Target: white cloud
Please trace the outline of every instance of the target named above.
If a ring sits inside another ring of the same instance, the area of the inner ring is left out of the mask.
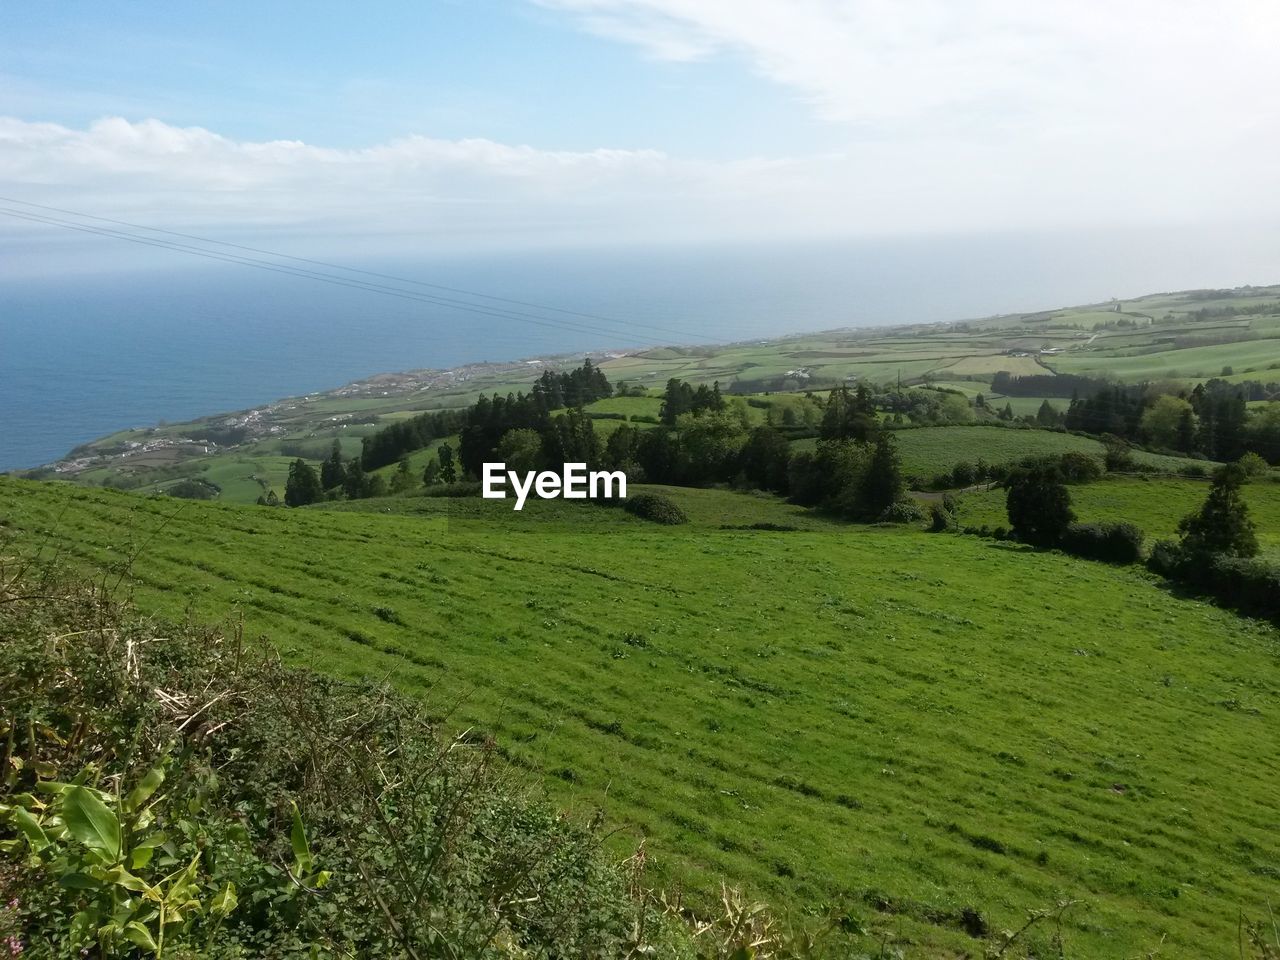
[[[996,125],[1014,130],[1009,136],[976,135],[977,122],[930,128],[905,124],[907,105],[895,109],[905,131],[858,138],[843,150],[812,156],[751,157],[711,163],[650,150],[553,151],[480,139],[444,140],[414,135],[358,149],[337,149],[296,141],[242,142],[206,129],[108,117],[79,129],[0,116],[0,194],[171,229],[243,239],[280,235],[283,250],[353,256],[560,245],[779,240],[810,237],[1205,222],[1280,216],[1275,118],[1257,109],[1262,93],[1254,91],[1252,112],[1229,103],[1211,120],[1212,96],[1197,101],[1200,120],[1175,123],[1154,107],[1126,126],[1101,129],[1097,113],[1066,111],[1050,125],[1005,114]],[[0,217],[0,238],[10,250],[47,250],[57,233],[50,228]],[[591,11],[628,6],[725,12],[727,4],[673,0],[553,0]],[[911,99],[897,92],[916,111],[943,110],[950,90]],[[830,88],[823,109],[847,113],[861,101]],[[973,111],[982,86],[976,66],[958,87]],[[687,50],[719,43],[710,24],[697,26]],[[1204,63],[1173,57],[1163,73],[1204,72]],[[796,0],[797,9],[812,13],[835,4]],[[1040,86],[1026,97],[1076,96]],[[822,32],[816,19],[802,31],[816,44]],[[678,39],[652,48],[680,57]],[[771,4],[742,0],[743,9],[764,10]],[[1136,59],[1129,68],[1140,74],[1152,65]],[[815,76],[836,66],[807,66]],[[646,21],[646,29],[673,25]]]
[[[1275,56],[1275,40],[1280,34],[1280,6],[1269,0],[1073,0],[1068,4],[1043,0],[553,0],[533,0],[543,6],[574,14],[587,30],[639,45],[651,57],[676,60],[707,58],[720,51],[745,56],[759,73],[796,91],[828,120],[914,137],[938,127],[973,137],[1070,136],[1088,128],[1120,134],[1130,131],[1177,133],[1173,128],[1205,124],[1209,130],[1235,132],[1265,123],[1274,134],[1277,114],[1273,93],[1280,88],[1280,57]]]

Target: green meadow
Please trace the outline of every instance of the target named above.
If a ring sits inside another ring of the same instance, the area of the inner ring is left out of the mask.
[[[1153,476],[1125,477],[1108,476],[1102,481],[1070,488],[1073,508],[1081,522],[1132,522],[1144,530],[1149,544],[1162,539],[1176,539],[1178,521],[1195,512],[1204,500],[1209,488],[1209,481],[1201,479]],[[1280,560],[1280,482],[1264,478],[1244,487],[1244,498],[1257,529],[1259,543],[1264,555]],[[997,488],[963,494],[960,498],[960,523],[967,526],[1009,526],[1005,506],[1006,490]]]
[[[770,497],[717,490],[667,489],[692,517],[687,527],[655,527],[611,506],[537,501],[517,515],[504,502],[417,496],[298,511],[202,503],[0,478],[0,543],[6,553],[40,550],[132,592],[143,610],[178,618],[243,620],[247,633],[267,636],[292,661],[338,675],[387,678],[462,728],[494,734],[505,755],[583,815],[602,809],[620,852],[644,842],[658,880],[706,903],[723,879],[800,917],[838,916],[861,954],[976,957],[985,945],[971,936],[976,916],[993,931],[1019,927],[1030,910],[1074,899],[1062,926],[1067,957],[1233,956],[1240,911],[1262,916],[1280,889],[1277,629],[1171,592],[1149,574],[982,539],[830,522]],[[1196,496],[1192,480],[1120,481],[1076,489],[1082,515],[1089,495],[1112,496],[1147,520],[1177,516]],[[1035,927],[1020,944],[1036,956],[1053,952],[1050,927]],[[1275,498],[1257,504],[1258,518],[1277,530]],[[964,523],[988,508],[982,494],[967,496]]]

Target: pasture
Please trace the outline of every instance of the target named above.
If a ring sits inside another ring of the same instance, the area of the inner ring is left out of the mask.
[[[1209,481],[1178,477],[1108,477],[1100,482],[1070,487],[1073,509],[1081,522],[1133,522],[1146,532],[1148,546],[1159,539],[1176,539],[1179,519],[1198,510],[1209,490]],[[1244,497],[1257,528],[1260,545],[1265,555],[1280,561],[1280,483],[1261,479],[1244,487]],[[1008,526],[1005,504],[1006,492],[1000,488],[961,494],[960,523],[967,526]]]
[[[1145,573],[973,538],[823,523],[791,532],[719,529],[729,516],[795,526],[795,512],[777,500],[718,491],[679,490],[694,519],[688,527],[654,528],[608,506],[557,503],[521,513],[433,497],[361,502],[360,509],[291,510],[194,503],[0,478],[4,553],[44,548],[87,570],[122,573],[144,611],[201,619],[244,618],[246,633],[267,635],[291,660],[339,675],[384,677],[430,703],[456,726],[494,734],[510,761],[537,773],[558,800],[620,825],[619,849],[644,841],[661,881],[684,885],[694,900],[713,894],[721,878],[801,914],[836,914],[875,951],[882,942],[911,956],[975,955],[974,915],[994,929],[1018,927],[1030,909],[1079,898],[1063,925],[1069,956],[1226,956],[1234,947],[1239,909],[1261,914],[1280,877],[1276,816],[1280,749],[1271,733],[1280,705],[1277,630],[1171,594]],[[1033,929],[1027,944],[1049,950],[1048,930]]]

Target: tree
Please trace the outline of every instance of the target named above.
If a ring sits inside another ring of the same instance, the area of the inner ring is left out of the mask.
[[[581,408],[572,408],[567,413],[555,416],[542,435],[542,447],[547,463],[584,463],[590,465],[598,465],[601,449],[600,442],[595,434],[592,421]]]
[[[509,430],[503,436],[496,449],[496,458],[506,464],[506,469],[523,474],[538,470],[542,465],[542,439],[537,431],[525,428]]]
[[[753,429],[741,453],[741,465],[743,473],[757,487],[782,493],[786,493],[790,452],[790,446],[786,438],[774,428],[767,426],[759,426]]]
[[[335,438],[332,446],[331,455],[321,464],[320,480],[322,488],[327,491],[343,485],[346,477],[346,471],[342,455],[340,442]]]
[[[440,462],[438,458],[429,460],[424,470],[422,479],[425,485],[431,486],[441,482],[441,474],[442,470]]]
[[[1259,548],[1255,529],[1240,491],[1247,479],[1246,471],[1240,464],[1228,464],[1216,470],[1209,494],[1198,512],[1184,518],[1178,526],[1182,536],[1181,547],[1185,556],[1202,558],[1217,554],[1238,557],[1256,557]]]
[[[1061,422],[1061,417],[1055,407],[1051,404],[1049,400],[1045,399],[1042,403],[1037,412],[1036,419],[1037,424],[1044,427],[1058,426]]]
[[[1165,395],[1160,395],[1144,411],[1141,418],[1141,429],[1143,434],[1153,446],[1163,449],[1190,449],[1181,447],[1181,443],[1187,439],[1186,434],[1188,429],[1194,438],[1194,412],[1190,402],[1180,397]]]
[[[408,458],[402,458],[399,462],[397,469],[391,480],[390,489],[393,494],[404,493],[416,487],[416,479],[412,473]]]
[[[457,481],[457,476],[452,447],[447,443],[443,443],[438,449],[438,459],[440,466],[440,479],[445,483],[453,483]]]
[[[304,506],[318,501],[322,497],[323,491],[320,485],[320,480],[315,470],[301,458],[294,460],[290,466],[286,485],[285,502],[290,507]]]
[[[346,467],[343,489],[348,499],[354,500],[366,497],[368,485],[367,478],[361,458],[353,458]]]
[[[687,481],[695,484],[729,480],[737,473],[740,453],[747,441],[747,435],[740,418],[731,411],[724,412],[688,413],[681,416],[677,424],[680,444],[683,450],[687,473]]]
[[[1248,422],[1247,435],[1249,447],[1270,463],[1280,463],[1280,402],[1270,402],[1256,410]]]
[[[638,462],[638,454],[641,438],[641,431],[635,427],[624,425],[614,430],[608,437],[605,444],[605,461],[610,467],[625,469],[629,466],[635,466]]]
[[[950,393],[944,393],[941,399],[938,416],[941,421],[948,423],[971,423],[975,418],[974,411],[968,400],[962,394]]]
[[[1075,519],[1071,506],[1070,494],[1056,464],[1041,463],[1019,469],[1009,479],[1006,504],[1010,525],[1021,541],[1038,546],[1046,547],[1055,545]]]
[[[860,385],[852,394],[845,385],[832,390],[828,398],[820,426],[821,437],[826,440],[854,440],[865,442],[874,434],[878,426],[875,415],[876,410],[873,398],[865,385]]]
[[[896,448],[896,441],[891,434],[884,432],[877,437],[874,450],[860,486],[861,511],[869,517],[877,517],[903,497],[905,490],[900,461]]]

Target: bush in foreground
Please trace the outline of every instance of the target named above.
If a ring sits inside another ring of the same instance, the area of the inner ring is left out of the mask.
[[[446,958],[696,956],[692,932],[638,886],[638,874],[604,856],[596,829],[567,819],[501,767],[493,741],[481,736],[448,737],[413,704],[378,686],[345,683],[285,668],[265,651],[213,631],[148,622],[116,607],[90,588],[0,578],[0,732],[5,762],[0,794],[0,894],[24,957],[298,957]]]

